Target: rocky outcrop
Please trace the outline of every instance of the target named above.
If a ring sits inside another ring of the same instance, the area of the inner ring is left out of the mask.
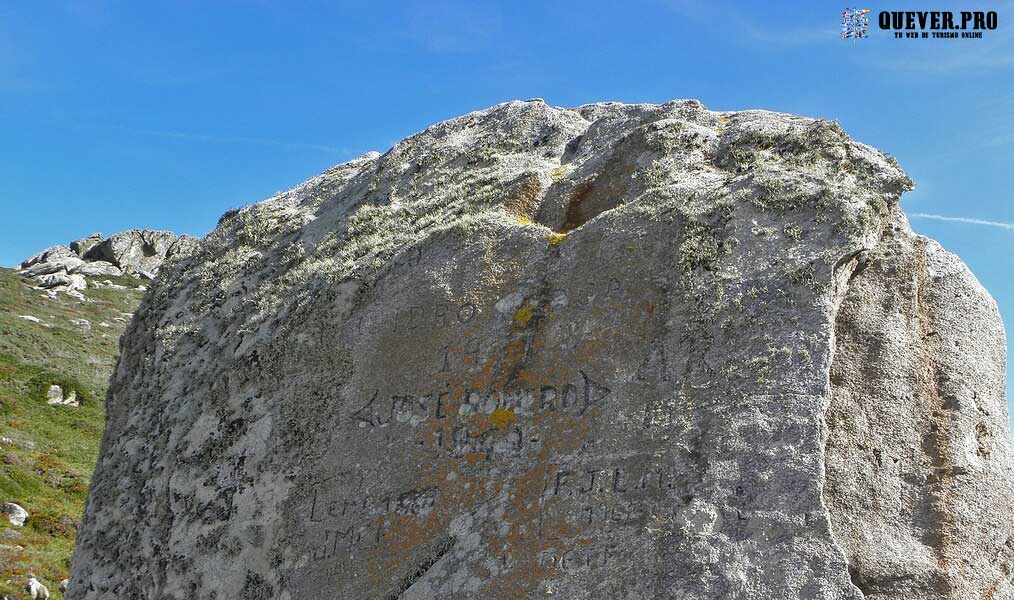
[[[85,289],[88,285],[86,277],[116,277],[124,274],[151,279],[155,276],[164,260],[180,254],[193,244],[193,238],[177,235],[167,231],[141,230],[134,229],[118,233],[104,239],[99,232],[73,242],[68,246],[53,246],[21,262],[19,274],[34,280],[40,288],[59,292]]]
[[[554,598],[576,599],[653,598],[996,599],[1014,597],[1014,486],[1003,378],[1004,335],[996,305],[960,261],[911,230],[897,201],[912,184],[891,157],[850,139],[836,123],[764,111],[714,112],[691,100],[655,105],[594,104],[567,110],[532,101],[507,103],[433,126],[381,154],[367,154],[266,201],[232,212],[191,252],[164,268],[130,323],[107,400],[107,427],[73,561],[71,598],[156,597],[483,599]]]
[[[84,257],[94,260],[104,261],[119,268],[126,273],[147,275],[149,279],[156,273],[166,257],[171,256],[180,238],[175,234],[166,231],[138,230],[134,229],[115,234],[93,246]]]
[[[34,255],[23,261],[20,266],[23,270],[39,264],[51,261],[56,262],[61,259],[76,258],[80,258],[67,246],[52,246]]]
[[[70,247],[72,251],[80,257],[84,257],[96,246],[103,242],[103,237],[101,233],[95,233],[70,243]]]

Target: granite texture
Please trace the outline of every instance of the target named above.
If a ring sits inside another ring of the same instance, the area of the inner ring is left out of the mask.
[[[912,184],[892,158],[850,139],[836,123],[765,111],[714,112],[689,99],[658,105],[594,104],[565,110],[536,101],[506,103],[432,126],[381,155],[371,152],[268,200],[225,214],[215,232],[166,260],[123,339],[108,398],[108,423],[74,557],[69,598],[422,599],[712,599],[1011,598],[1012,465],[1004,390],[1004,331],[994,302],[958,259],[911,231],[897,201]]]

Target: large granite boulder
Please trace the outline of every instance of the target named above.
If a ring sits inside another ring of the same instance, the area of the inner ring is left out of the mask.
[[[1013,597],[1014,487],[1004,388],[1004,334],[995,303],[958,259],[911,230],[897,200],[912,184],[892,158],[848,138],[836,123],[764,111],[714,112],[691,100],[655,105],[594,104],[567,110],[532,101],[506,103],[433,126],[380,154],[363,155],[269,200],[230,213],[192,251],[167,261],[126,333],[107,401],[108,425],[73,560],[70,598],[727,599],[996,599]]]

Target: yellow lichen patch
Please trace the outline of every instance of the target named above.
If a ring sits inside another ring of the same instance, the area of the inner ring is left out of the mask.
[[[515,413],[508,409],[501,408],[494,409],[494,412],[488,416],[488,420],[498,429],[504,429],[508,427],[517,420]]]
[[[525,226],[532,225],[533,221],[529,218],[524,216],[517,218],[517,221],[520,225]]]
[[[567,233],[555,232],[549,232],[546,237],[549,244],[552,245],[558,245],[564,242],[567,238]]]
[[[526,303],[518,308],[514,314],[513,319],[514,323],[521,327],[525,327],[534,315],[534,307],[527,303]]]
[[[568,170],[566,166],[561,165],[556,167],[552,169],[551,173],[551,177],[554,182],[558,181],[563,178],[566,174]]]

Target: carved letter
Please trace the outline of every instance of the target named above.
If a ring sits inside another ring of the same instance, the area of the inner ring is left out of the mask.
[[[313,497],[311,507],[310,517],[309,518],[310,522],[316,522],[321,520],[319,518],[315,518],[316,507],[317,505],[318,492],[315,488],[313,491]]]
[[[332,531],[330,530],[325,530],[325,535],[321,550],[314,551],[313,556],[313,560],[320,560],[329,557],[328,550],[328,543],[331,537]]]
[[[572,384],[566,384],[563,389],[562,393],[562,397],[560,405],[561,410],[565,410],[569,407],[578,403],[577,394],[577,388]]]
[[[448,392],[437,392],[436,397],[435,418],[445,418],[447,415],[442,411],[445,405],[444,398],[448,395]]]
[[[374,427],[377,425],[373,417],[373,405],[379,394],[379,389],[374,391],[374,393],[370,400],[363,406],[350,414],[351,417],[356,420]]]
[[[627,490],[621,483],[621,470],[618,468],[614,469],[613,484],[613,492],[626,492]]]
[[[557,392],[555,387],[546,385],[547,386],[542,386],[540,394],[540,410],[556,410],[556,400]]]
[[[466,323],[472,320],[477,313],[477,309],[475,305],[471,303],[464,303],[459,308],[457,312],[457,316],[459,323]]]
[[[583,416],[586,410],[593,405],[603,402],[607,396],[611,393],[610,389],[595,382],[582,371],[580,371],[583,378],[585,386],[584,395],[584,405],[578,414]]]
[[[434,324],[441,326],[447,326],[448,307],[445,303],[440,303],[435,307],[434,314]]]
[[[561,488],[562,488],[567,477],[573,473],[566,471],[557,471],[556,476],[554,490],[554,495],[560,495]]]

